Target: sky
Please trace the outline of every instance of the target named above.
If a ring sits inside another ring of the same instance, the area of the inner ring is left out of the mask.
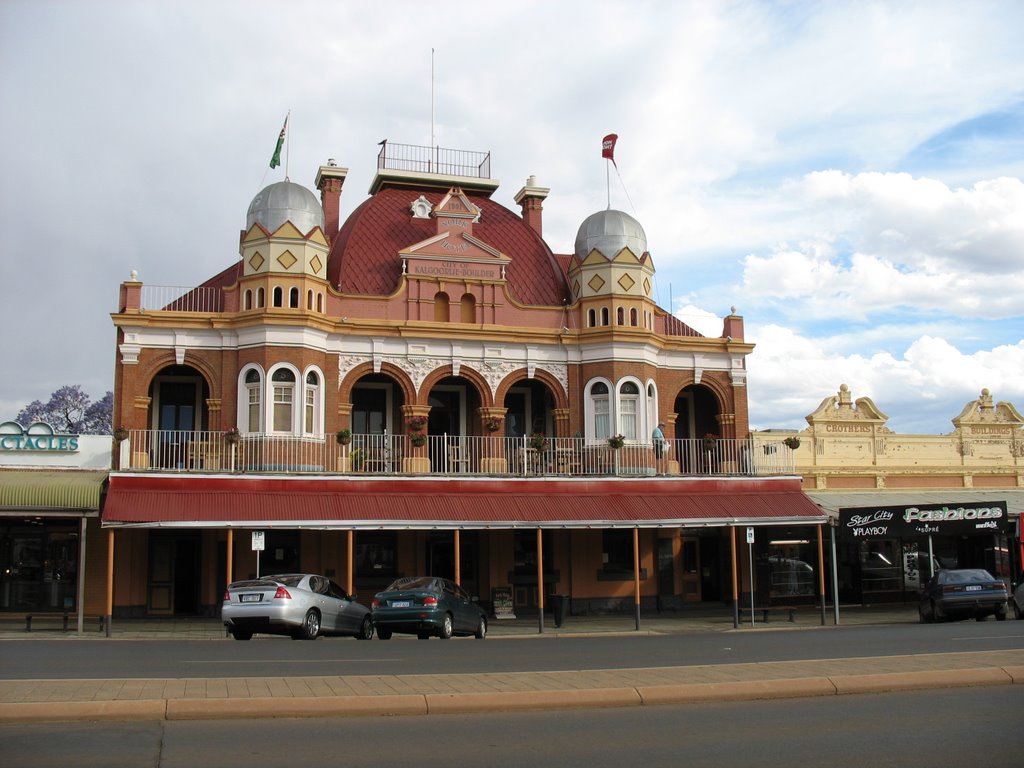
[[[1010,1],[650,2],[408,2],[4,0],[0,4],[0,110],[4,151],[0,176],[1,422],[63,385],[78,384],[96,400],[113,387],[117,287],[135,271],[146,286],[194,286],[235,262],[248,204],[262,187],[286,177],[312,189],[317,168],[331,158],[350,170],[341,199],[343,219],[367,196],[380,140],[490,152],[496,200],[517,212],[513,197],[530,175],[551,191],[544,205],[544,236],[555,253],[571,253],[579,224],[610,203],[642,223],[657,273],[656,300],[703,333],[716,336],[732,306],[745,320],[745,339],[757,345],[747,362],[751,428],[801,429],[820,402],[848,384],[853,398],[870,397],[895,432],[933,434],[953,431],[952,419],[984,389],[1024,410],[1024,2]],[[268,168],[281,123],[291,112],[285,167]],[[616,132],[616,172],[601,157],[601,138]]]

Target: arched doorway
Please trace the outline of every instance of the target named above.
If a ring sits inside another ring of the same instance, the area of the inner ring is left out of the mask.
[[[188,365],[172,365],[164,368],[154,376],[149,389],[150,405],[149,420],[151,429],[156,432],[151,459],[154,467],[183,469],[189,466],[191,443],[198,439],[196,433],[209,429],[209,415],[206,402],[209,397],[209,387],[201,373]]]

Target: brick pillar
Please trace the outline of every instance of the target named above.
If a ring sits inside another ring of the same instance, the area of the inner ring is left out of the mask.
[[[521,206],[523,219],[538,235],[542,237],[542,204],[550,192],[550,188],[542,188],[537,186],[535,176],[530,176],[527,180],[526,184],[515,196],[515,202]]]
[[[340,168],[328,161],[328,165],[320,167],[316,175],[315,184],[321,195],[321,202],[324,213],[324,233],[329,242],[333,242],[339,230],[340,222],[340,195],[347,173],[348,168]]]

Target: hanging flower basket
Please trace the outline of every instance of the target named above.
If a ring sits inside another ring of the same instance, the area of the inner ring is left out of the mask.
[[[800,439],[795,436],[791,436],[784,439],[784,444],[789,448],[794,450],[798,449],[801,443]]]
[[[546,442],[546,438],[542,433],[536,432],[530,437],[529,442],[532,449],[539,451],[545,450]]]
[[[352,434],[350,429],[344,429],[337,432],[336,438],[339,445],[346,445],[350,444],[352,439]]]
[[[407,426],[411,432],[420,432],[427,424],[427,418],[424,416],[412,416],[407,421]]]
[[[224,432],[224,440],[230,445],[234,445],[240,443],[241,435],[237,428],[232,427]]]
[[[613,449],[617,450],[623,447],[625,439],[623,435],[619,434],[608,438],[607,442],[609,446]]]
[[[114,430],[113,435],[114,439],[119,443],[129,438],[129,430],[122,425]]]
[[[490,432],[496,432],[500,430],[502,426],[502,420],[497,418],[488,418],[484,423],[485,429]]]
[[[716,446],[718,440],[718,436],[714,434],[709,434],[704,435],[703,441],[703,445],[706,450],[713,450]]]
[[[409,437],[410,443],[415,447],[421,447],[426,443],[427,437],[419,432],[410,432]]]

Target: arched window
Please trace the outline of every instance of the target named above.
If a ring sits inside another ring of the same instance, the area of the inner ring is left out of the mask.
[[[251,289],[246,289],[244,293],[244,302],[243,306],[245,310],[252,310],[252,293]]]
[[[605,326],[609,325],[609,310],[606,306],[601,309],[601,325]]]
[[[619,386],[619,401],[618,405],[619,419],[619,433],[628,440],[636,440],[638,436],[639,404],[640,390],[636,383],[626,381]]]
[[[299,289],[296,287],[291,287],[289,294],[289,308],[299,308]]]
[[[437,322],[449,322],[450,316],[450,305],[448,294],[443,292],[438,292],[434,298],[434,320]]]
[[[638,326],[638,312],[636,308],[632,308],[630,311],[630,325],[634,327]]]
[[[465,323],[476,323],[476,299],[473,294],[467,293],[462,296],[460,304],[460,322]]]
[[[616,323],[621,326],[625,324],[625,313],[624,308],[620,306],[616,311]]]
[[[312,311],[313,309],[313,297],[314,293],[310,288],[307,293],[306,309]]]
[[[588,310],[588,327],[596,327],[597,320],[596,315],[596,310],[592,308]]]
[[[320,292],[318,292],[316,302],[316,311],[322,313],[323,311],[323,294]]]
[[[283,292],[282,287],[278,286],[273,289],[273,307],[283,307]]]
[[[259,371],[254,368],[247,372],[244,379],[244,391],[246,408],[245,415],[245,431],[249,433],[258,433],[262,431],[261,423],[262,411],[262,378]]]
[[[273,372],[272,379],[272,423],[274,432],[293,432],[293,408],[295,396],[295,374],[287,368],[281,368]]]
[[[320,423],[320,377],[315,371],[311,371],[306,374],[305,382],[304,401],[303,430],[305,434],[320,434],[322,431]]]
[[[591,387],[590,394],[593,415],[594,437],[598,439],[606,439],[610,436],[610,405],[609,388],[604,382],[597,382]]]
[[[257,289],[257,308],[264,308],[265,304],[265,290],[262,286]]]
[[[650,434],[659,422],[657,404],[657,394],[655,385],[650,382],[647,387],[646,420],[647,418],[646,429],[646,434]]]

